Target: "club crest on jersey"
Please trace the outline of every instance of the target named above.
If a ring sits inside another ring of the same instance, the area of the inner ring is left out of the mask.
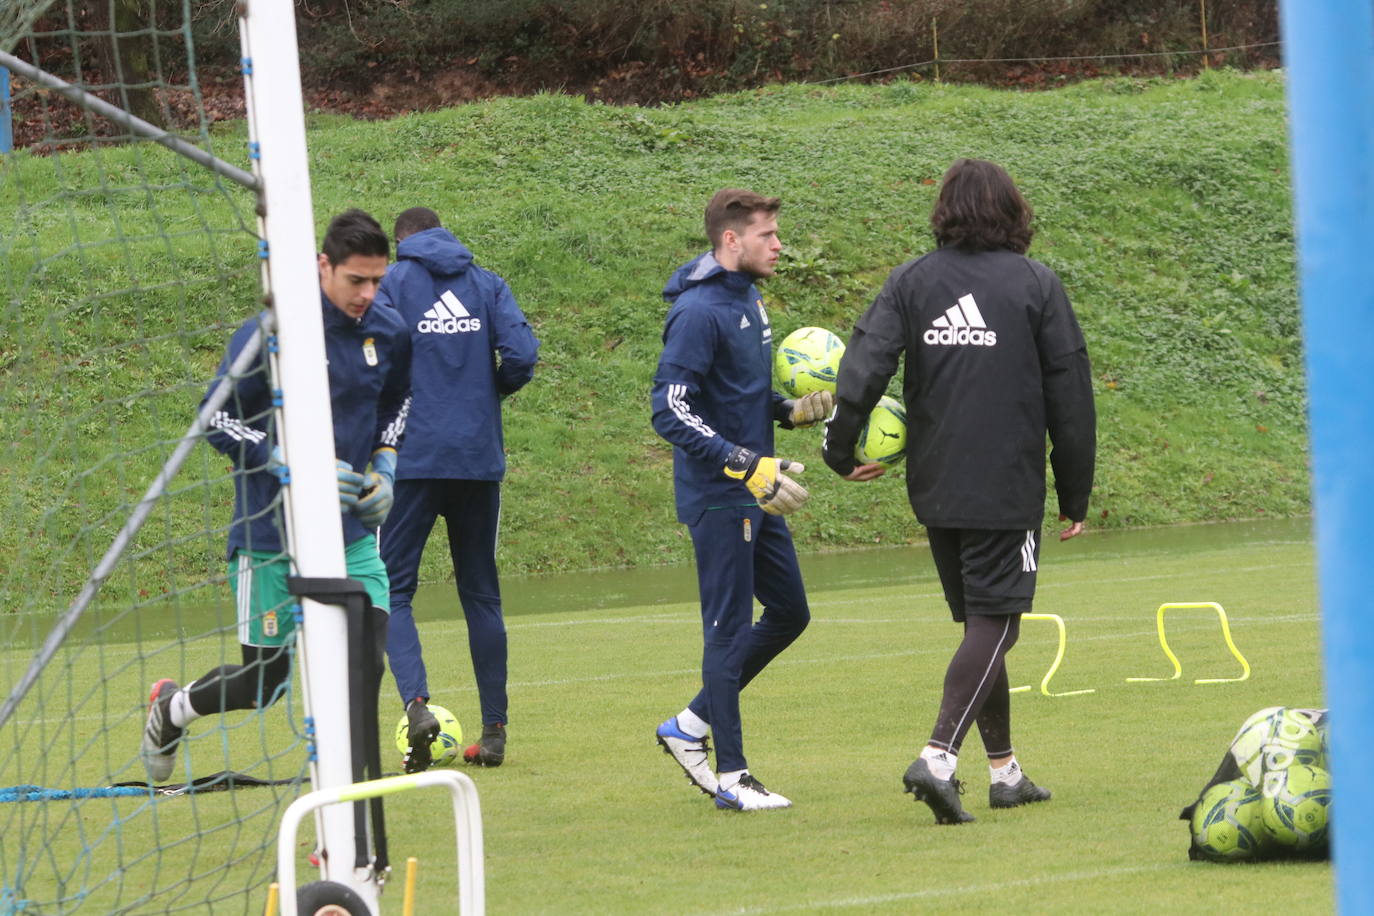
[[[996,333],[988,328],[972,294],[965,294],[942,315],[933,320],[931,326],[924,333],[922,339],[926,345],[967,345],[991,347],[996,345]]]
[[[271,637],[276,637],[279,633],[279,626],[276,611],[267,611],[262,618],[264,636]]]
[[[756,300],[756,302],[763,330],[763,339],[764,343],[771,343],[772,336],[770,323],[761,298]]]
[[[743,539],[746,543],[752,541],[752,526],[750,518],[743,518]]]
[[[481,330],[481,320],[471,315],[452,290],[445,290],[431,308],[425,312],[417,325],[417,331],[421,333],[449,334],[475,332]]]
[[[377,351],[375,345],[374,338],[369,337],[364,340],[362,350],[364,358],[368,366],[378,366],[378,361]]]

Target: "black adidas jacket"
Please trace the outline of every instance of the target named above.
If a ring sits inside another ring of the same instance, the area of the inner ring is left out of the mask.
[[[839,369],[836,411],[828,424],[823,454],[830,467],[843,476],[855,469],[854,446],[863,423],[906,353],[903,392],[908,417],[907,472],[908,495],[917,519],[926,526],[989,529],[1038,529],[1044,517],[1046,433],[1054,446],[1050,456],[1061,514],[1076,522],[1085,519],[1094,472],[1095,419],[1090,366],[1084,338],[1058,276],[1042,263],[1007,250],[972,253],[944,247],[896,268],[866,313],[857,322]]]

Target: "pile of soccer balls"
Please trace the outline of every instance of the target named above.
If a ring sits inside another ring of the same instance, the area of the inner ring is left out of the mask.
[[[795,399],[819,390],[835,391],[840,363],[845,349],[843,342],[833,333],[818,327],[803,327],[787,335],[777,349],[774,358],[774,372],[779,388]],[[877,463],[890,468],[901,462],[905,456],[906,438],[906,411],[899,400],[885,395],[878,402],[860,433],[856,446],[855,457],[861,464]]]
[[[1190,858],[1225,862],[1301,856],[1324,857],[1327,853],[1332,791],[1326,760],[1328,727],[1326,710],[1270,706],[1250,716],[1240,728],[1213,780],[1181,815],[1191,826]]]

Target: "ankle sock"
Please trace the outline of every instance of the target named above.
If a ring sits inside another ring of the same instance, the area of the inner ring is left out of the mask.
[[[706,736],[709,731],[709,725],[688,708],[676,715],[678,727],[686,734],[694,738],[701,738]]]
[[[1017,762],[1014,758],[1003,767],[990,767],[991,783],[1002,783],[1010,786],[1014,786],[1020,783],[1024,777]]]
[[[953,777],[957,766],[957,754],[948,751],[928,746],[921,752],[920,757],[925,760],[932,774],[936,779],[947,780]]]
[[[744,775],[748,774],[748,769],[732,771],[722,772],[718,774],[720,789],[728,791],[734,788],[739,782]]]
[[[177,727],[184,728],[200,716],[190,704],[190,684],[186,687],[178,690],[172,697],[169,703],[169,713],[172,724]]]

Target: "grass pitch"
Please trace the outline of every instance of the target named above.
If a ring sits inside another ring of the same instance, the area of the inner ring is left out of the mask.
[[[944,668],[957,639],[923,548],[804,558],[814,617],[811,629],[744,694],[746,745],[753,772],[795,802],[789,811],[741,815],[716,811],[653,743],[653,726],[682,707],[696,686],[700,623],[689,575],[658,574],[675,603],[548,611],[519,607],[526,582],[511,587],[511,741],[506,768],[472,773],[482,792],[491,912],[777,913],[840,910],[902,914],[941,907],[961,912],[1186,912],[1204,898],[1243,908],[1279,899],[1303,912],[1331,912],[1329,866],[1309,863],[1229,867],[1187,862],[1187,828],[1176,816],[1208,780],[1244,716],[1265,705],[1322,705],[1312,545],[1292,527],[1224,527],[1090,537],[1044,548],[1038,609],[1065,617],[1069,649],[1052,689],[1096,688],[1096,694],[1050,698],[1036,691],[1013,698],[1018,755],[1032,778],[1056,792],[1050,803],[997,813],[987,808],[987,773],[976,731],[966,744],[960,766],[974,825],[937,828],[928,810],[902,793],[901,774],[926,738],[936,710]],[[476,716],[461,622],[425,626],[434,695],[470,723]],[[1192,678],[1239,675],[1212,612],[1177,612],[1168,619],[1168,640],[1184,667],[1180,681],[1127,685],[1125,677],[1171,674],[1153,624],[1160,602],[1220,601],[1254,674],[1243,683],[1193,686]],[[1013,683],[1038,684],[1055,651],[1053,626],[1028,622],[1010,659]],[[451,893],[450,854],[441,845],[420,853],[425,900]],[[411,803],[427,838],[440,837],[443,814],[407,799],[393,815],[397,839],[416,824],[400,808]]]
[[[508,580],[512,722],[506,766],[468,771],[479,787],[485,834],[487,895],[490,913],[775,913],[844,910],[868,913],[1191,912],[1202,899],[1245,910],[1283,899],[1288,912],[1331,912],[1331,869],[1321,862],[1225,866],[1187,862],[1187,828],[1176,817],[1211,775],[1241,720],[1268,705],[1322,705],[1312,545],[1304,522],[1108,533],[1044,545],[1037,610],[1063,616],[1069,644],[1053,690],[1096,688],[1090,695],[1045,698],[1037,689],[1012,700],[1017,753],[1032,778],[1056,793],[1049,803],[996,813],[987,807],[987,774],[976,730],[965,745],[960,769],[976,824],[942,828],[901,789],[901,775],[928,735],[948,658],[957,640],[924,547],[804,556],[813,625],[744,695],[746,746],[753,772],[795,802],[791,810],[744,815],[717,811],[654,744],[653,727],[683,706],[698,684],[700,626],[692,569]],[[0,804],[7,860],[43,860],[22,887],[28,900],[85,895],[85,906],[52,912],[152,912],[136,901],[155,888],[181,887],[181,912],[260,913],[271,873],[276,819],[292,791],[272,788],[183,797]],[[105,766],[136,779],[142,695],[159,657],[137,661],[131,644],[110,644],[100,651],[113,712],[105,719],[81,713],[46,775],[50,785],[84,781]],[[303,769],[298,707],[196,722],[179,762],[179,775],[231,768],[282,778]],[[388,825],[397,880],[383,896],[385,912],[400,912],[404,859],[420,858],[419,913],[452,912],[456,904],[452,818],[444,795],[425,791],[388,798]],[[470,740],[479,727],[463,625],[447,588],[422,591],[419,603],[434,700],[456,712]],[[1169,617],[1168,640],[1184,667],[1179,681],[1127,685],[1125,677],[1171,674],[1155,631],[1155,609],[1165,601],[1220,601],[1253,674],[1246,682],[1195,686],[1193,678],[1239,675],[1212,611],[1181,611]],[[1057,647],[1053,626],[1028,621],[1009,660],[1013,682],[1038,685]],[[396,765],[390,737],[400,710],[389,678],[384,687],[384,760]],[[41,856],[23,832],[40,819],[54,825]],[[97,665],[70,669],[75,694],[93,688]],[[102,878],[102,859],[117,845],[125,863],[117,875]],[[190,677],[219,661],[208,657],[184,659]],[[301,877],[313,836],[299,837]]]

